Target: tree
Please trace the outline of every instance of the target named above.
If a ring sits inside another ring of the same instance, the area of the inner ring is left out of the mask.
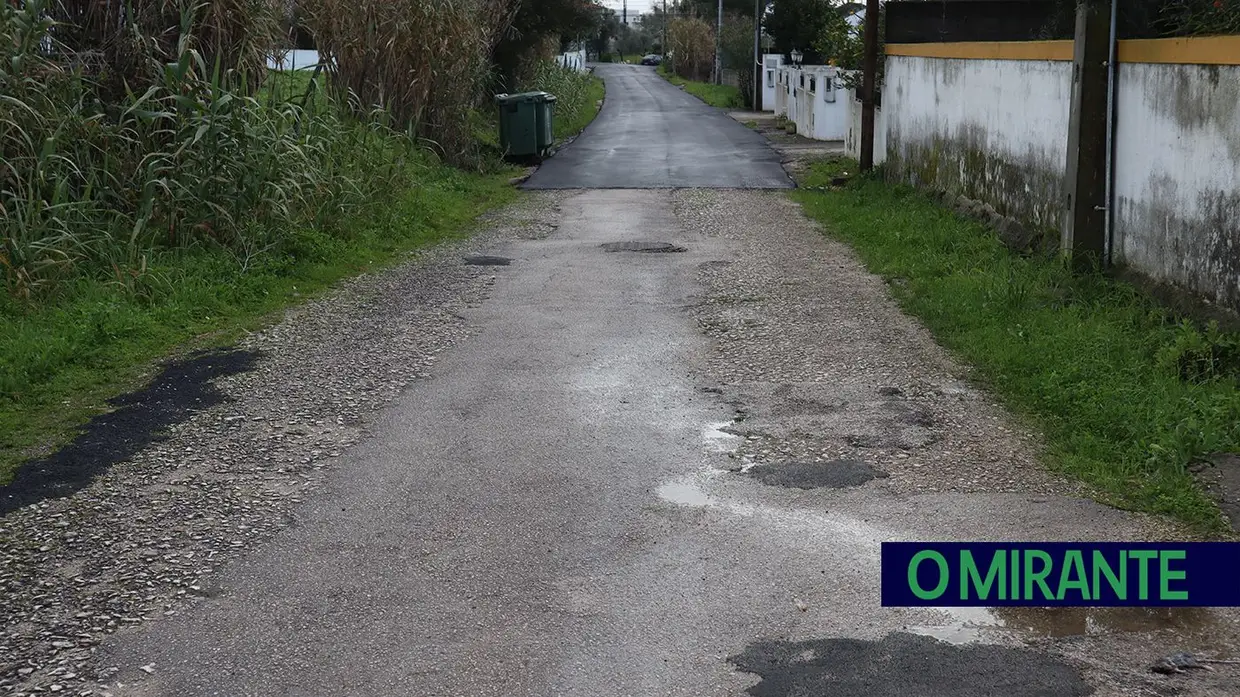
[[[845,86],[855,89],[861,89],[864,52],[864,32],[865,20],[855,26],[848,22],[848,17],[855,13],[851,5],[841,6],[837,16],[828,21],[814,48],[829,63],[842,69],[841,80]],[[881,88],[883,84],[885,73],[884,49],[885,5],[880,5],[879,20],[879,41],[876,79],[875,86],[879,91],[875,98],[881,98]]]
[[[603,20],[604,8],[594,0],[521,0],[510,23],[493,50],[492,57],[502,88],[510,88],[520,81],[521,73],[543,56],[536,55],[552,39],[557,40],[582,41],[596,34]]]
[[[748,104],[753,105],[753,53],[754,25],[751,17],[743,16],[727,15],[724,22],[721,42],[723,67],[737,72],[738,82],[744,101]]]
[[[832,22],[841,17],[834,4],[826,0],[774,0],[772,12],[765,25],[766,31],[772,36],[777,52],[787,55],[794,49],[804,53],[804,62],[812,64],[825,62],[825,58],[815,47]]]
[[[611,40],[620,35],[622,25],[614,10],[603,7],[600,13],[600,22],[589,40],[589,50],[597,56],[608,52]]]
[[[700,18],[674,18],[669,24],[669,42],[673,55],[673,68],[678,75],[690,80],[706,80],[712,72],[715,52],[714,35],[711,25]]]

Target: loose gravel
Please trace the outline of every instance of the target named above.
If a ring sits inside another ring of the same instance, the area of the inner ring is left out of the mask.
[[[151,619],[181,613],[197,598],[214,596],[213,573],[296,521],[295,506],[318,487],[334,459],[364,436],[372,415],[411,383],[427,375],[438,354],[469,335],[470,329],[460,313],[484,301],[499,269],[465,264],[463,256],[495,247],[510,239],[542,238],[553,230],[561,194],[546,192],[523,197],[520,202],[481,220],[478,233],[468,240],[419,253],[401,265],[342,283],[333,293],[290,310],[279,323],[247,337],[237,348],[259,354],[252,370],[213,381],[224,401],[169,427],[167,438],[108,468],[76,493],[18,508],[0,519],[0,692],[19,696],[55,692],[76,695],[104,694],[116,668],[93,663],[96,647],[109,635]]]
[[[875,496],[900,499],[936,491],[956,495],[1016,494],[1050,505],[1064,497],[1090,497],[1090,489],[1047,470],[1038,457],[1044,446],[1036,429],[1021,423],[984,391],[971,387],[969,369],[955,361],[918,322],[903,314],[880,278],[868,272],[851,248],[828,237],[785,195],[770,192],[682,190],[675,193],[675,211],[687,229],[733,241],[736,250],[730,259],[702,264],[697,275],[704,291],[692,314],[712,343],[703,382],[735,409],[734,420],[719,429],[745,438],[737,450],[734,476],[750,476],[780,488],[830,476],[835,462],[846,461],[888,475],[853,484]],[[1240,613],[1232,609],[1051,609],[1019,608],[996,611],[1008,627],[1022,631],[1024,644],[1072,663],[1100,696],[1162,695],[1233,696],[1240,693],[1240,670],[1196,671],[1190,677],[1154,675],[1147,663],[1168,652],[1201,649],[1222,657],[1240,656]],[[1132,536],[1151,540],[1188,539],[1193,535],[1172,521],[1132,513]],[[807,470],[815,462],[823,473]]]
[[[786,196],[769,192],[685,190],[677,193],[676,210],[685,225],[703,235],[724,237],[740,245],[734,261],[706,263],[698,273],[707,298],[696,310],[697,323],[713,341],[710,376],[724,384],[723,397],[737,409],[737,420],[728,429],[747,439],[739,453],[755,463],[858,461],[889,475],[883,484],[900,493],[951,492],[1004,492],[1081,495],[1084,488],[1047,472],[1038,462],[1039,436],[1017,422],[984,393],[969,386],[967,370],[955,363],[922,326],[901,312],[880,279],[867,271],[849,247],[826,238]]]

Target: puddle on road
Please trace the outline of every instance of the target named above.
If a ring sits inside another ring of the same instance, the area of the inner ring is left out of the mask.
[[[1168,629],[1184,632],[1207,629],[1213,622],[1210,611],[1199,608],[998,608],[993,611],[1006,628],[1025,631],[1041,636],[1053,638],[1071,636],[1134,632],[1147,632]]]
[[[695,483],[684,481],[671,481],[660,485],[656,491],[660,499],[674,504],[698,507],[704,507],[712,504],[712,498],[699,486]]]
[[[733,425],[732,421],[709,423],[702,428],[702,441],[710,452],[727,453],[736,450],[743,441],[742,437],[726,431],[725,429]]]
[[[982,642],[995,633],[1017,633],[1042,638],[1056,638],[1172,630],[1180,634],[1208,640],[1214,621],[1210,611],[1199,608],[1063,608],[1007,607],[1003,608],[938,608],[953,617],[948,623],[907,628],[910,633],[933,637],[952,644],[964,644]]]

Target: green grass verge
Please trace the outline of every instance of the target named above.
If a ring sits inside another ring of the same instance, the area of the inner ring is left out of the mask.
[[[553,126],[556,142],[561,142],[566,138],[576,135],[592,122],[600,110],[600,103],[605,97],[604,80],[589,73],[581,102],[576,109],[564,111],[560,109],[557,101],[557,111]]]
[[[1103,501],[1124,508],[1170,515],[1210,532],[1222,531],[1220,515],[1186,469],[1193,460],[1211,453],[1240,450],[1240,392],[1237,388],[1240,337],[1183,321],[1133,285],[1099,275],[1071,275],[1056,258],[1018,256],[1006,249],[991,230],[946,210],[921,192],[862,178],[841,190],[792,192],[809,216],[822,222],[828,233],[853,246],[870,270],[891,282],[890,289],[904,309],[922,320],[940,342],[973,367],[976,379],[1046,434],[1048,464],[1095,487]],[[832,177],[857,171],[855,162],[839,159],[813,165],[802,183],[806,186],[828,186]]]
[[[53,301],[33,307],[0,296],[0,382],[7,386],[0,403],[0,484],[8,482],[19,463],[69,441],[83,422],[109,408],[105,400],[140,386],[151,377],[158,360],[199,348],[229,345],[245,332],[277,320],[280,311],[324,291],[339,280],[401,261],[412,250],[463,236],[480,213],[512,201],[518,194],[507,182],[515,171],[506,169],[496,174],[473,174],[438,165],[428,167],[415,186],[390,204],[378,205],[365,218],[354,221],[348,238],[334,237],[312,229],[301,230],[277,253],[263,253],[244,260],[235,252],[201,248],[164,254],[153,261],[137,292],[99,281],[80,281]],[[604,93],[602,79],[586,75],[580,94],[557,110],[556,138],[564,138],[581,131],[595,116]],[[304,93],[310,75],[286,75],[276,89]],[[479,133],[492,133],[483,119]]]
[[[337,280],[401,260],[406,252],[465,234],[477,214],[511,200],[517,193],[506,183],[512,172],[483,176],[437,166],[428,171],[416,188],[353,226],[351,238],[342,239],[303,229],[280,254],[259,256],[247,266],[231,252],[203,250],[166,254],[150,268],[151,287],[143,293],[126,292],[97,281],[81,282],[55,302],[31,309],[10,302],[0,306],[5,328],[0,335],[0,371],[14,390],[0,398],[0,483],[7,482],[20,461],[70,440],[77,426],[108,408],[104,400],[140,385],[151,373],[155,360],[191,349],[229,344],[245,331],[275,319],[273,313],[323,291]]]
[[[689,93],[711,106],[728,109],[740,109],[746,107],[739,88],[728,86],[687,80],[671,72],[664,66],[660,66],[656,72],[675,85],[681,86]]]

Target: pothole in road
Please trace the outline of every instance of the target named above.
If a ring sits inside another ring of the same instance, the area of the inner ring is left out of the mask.
[[[600,245],[606,252],[626,252],[659,253],[671,253],[686,252],[686,248],[666,242],[648,241],[623,241],[606,243]]]
[[[490,266],[509,266],[512,260],[506,257],[489,255],[472,255],[464,257],[465,265]]]
[[[888,474],[861,461],[842,459],[823,463],[815,462],[795,462],[761,465],[748,470],[747,474],[768,485],[805,489],[822,488],[842,488],[859,486],[876,478],[886,478]]]
[[[896,633],[875,641],[839,638],[797,642],[774,641],[753,643],[742,653],[728,659],[742,671],[760,676],[761,680],[747,691],[754,697],[788,697],[817,694],[839,697],[905,697],[909,695],[951,695],[958,697],[1004,695],[1008,697],[1066,697],[1091,694],[1092,690],[1068,663],[1027,649],[980,645],[957,646],[919,635]]]

